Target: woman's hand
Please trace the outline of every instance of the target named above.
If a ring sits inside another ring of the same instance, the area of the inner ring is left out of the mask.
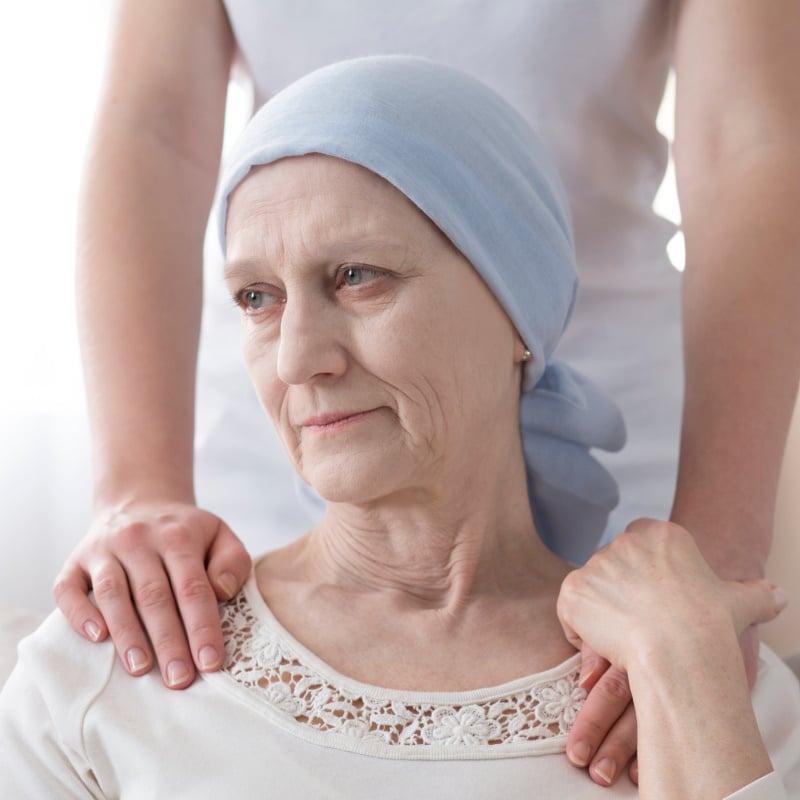
[[[672,648],[679,654],[685,647],[716,649],[724,635],[734,639],[752,624],[772,620],[782,608],[780,595],[767,581],[727,582],[718,579],[703,559],[691,535],[678,525],[651,520],[637,520],[617,539],[590,559],[586,566],[571,573],[564,582],[558,604],[558,614],[568,640],[590,656],[582,677],[592,690],[571,735],[567,748],[574,763],[590,764],[590,774],[599,783],[613,783],[636,750],[636,722],[630,702],[627,674],[631,664],[639,664],[644,653]],[[586,741],[590,749],[585,755],[573,752],[578,741]],[[591,745],[605,735],[602,745]]]
[[[153,666],[152,642],[165,685],[176,690],[190,685],[195,676],[195,664],[200,671],[214,671],[221,666],[224,652],[217,601],[230,598],[238,591],[250,572],[251,560],[240,541],[220,518],[187,503],[133,503],[98,513],[87,537],[76,547],[53,586],[56,602],[74,630],[92,641],[101,641],[110,633],[122,663],[131,675],[143,675]],[[87,595],[93,589],[96,608]]]
[[[637,735],[636,718],[626,673],[595,652],[587,643],[583,642],[581,647],[582,661],[580,680],[581,687],[589,691],[588,697],[577,717],[568,737],[567,756],[576,767],[588,767],[590,777],[600,785],[607,786],[614,785],[623,773],[623,768],[635,756]],[[636,764],[635,759],[629,771],[632,780],[637,783]]]

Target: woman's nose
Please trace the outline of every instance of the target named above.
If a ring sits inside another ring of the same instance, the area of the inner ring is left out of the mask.
[[[342,320],[338,319],[337,310],[323,300],[289,297],[286,301],[282,312],[277,364],[278,378],[288,385],[302,384],[320,376],[337,376],[344,373],[347,363],[347,354],[342,335]]]

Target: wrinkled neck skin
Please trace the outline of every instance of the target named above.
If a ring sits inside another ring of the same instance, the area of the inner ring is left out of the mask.
[[[324,518],[310,533],[284,549],[268,554],[255,566],[259,589],[276,618],[305,646],[341,673],[371,685],[423,691],[460,691],[499,684],[555,666],[575,652],[563,636],[556,614],[556,601],[562,580],[572,567],[549,552],[535,530],[528,501],[523,460],[515,417],[506,425],[486,426],[467,442],[458,440],[406,482],[370,502],[329,502]]]
[[[488,598],[525,598],[554,595],[571,565],[553,555],[542,543],[536,531],[528,501],[523,460],[517,431],[496,439],[473,464],[444,464],[427,483],[366,504],[329,503],[324,518],[308,535],[292,546],[295,578],[360,594],[378,592],[392,596],[392,605],[399,610],[436,609],[455,619],[476,601]]]

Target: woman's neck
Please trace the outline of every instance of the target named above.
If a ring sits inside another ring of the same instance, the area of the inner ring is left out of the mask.
[[[340,672],[365,683],[402,689],[453,691],[498,684],[554,666],[575,652],[562,635],[555,611],[559,586],[570,566],[550,553],[539,539],[532,520],[522,468],[514,475],[499,469],[482,473],[498,476],[497,480],[482,480],[479,469],[460,485],[453,476],[414,494],[398,495],[369,505],[330,504],[322,522],[304,538],[259,560],[255,571],[260,590],[275,616],[299,641]]]
[[[498,522],[468,516],[394,515],[388,527],[381,526],[373,516],[355,522],[354,515],[334,508],[315,530],[298,542],[259,561],[256,572],[260,590],[276,618],[311,651],[341,673],[367,684],[419,691],[456,691],[493,686],[555,666],[575,651],[564,638],[555,614],[558,590],[569,566],[544,549],[531,523],[513,525],[508,517]]]
[[[434,486],[364,505],[330,504],[321,523],[294,548],[294,566],[301,568],[307,581],[360,593],[388,592],[400,608],[440,609],[455,614],[473,600],[488,595],[509,597],[534,594],[559,583],[571,566],[548,551],[537,534],[529,507],[523,469],[512,475],[496,473],[490,481],[474,475],[460,483],[451,479]]]

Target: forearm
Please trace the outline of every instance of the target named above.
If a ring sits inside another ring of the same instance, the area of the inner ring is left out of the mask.
[[[182,162],[162,144],[143,135],[112,129],[100,130],[87,163],[78,232],[77,285],[79,328],[94,448],[93,452],[98,500],[135,476],[189,501],[192,495],[192,466],[194,383],[201,303],[203,229],[211,194],[210,186],[197,187],[192,167]]]
[[[672,519],[693,532],[707,560],[723,577],[737,579],[760,576],[769,549],[776,492],[784,445],[796,395],[800,365],[800,233],[795,214],[800,200],[800,154],[791,159],[785,148],[774,153],[742,154],[736,165],[705,176],[705,185],[693,185],[689,179],[682,198],[687,252],[683,304],[684,325],[685,397],[678,480]]]
[[[756,723],[736,637],[732,628],[711,636],[701,631],[678,631],[672,646],[664,646],[664,636],[651,651],[643,650],[640,659],[628,671],[637,717],[640,796],[646,800],[665,800],[679,797],[689,800],[721,799],[770,772],[772,767]]]
[[[192,478],[194,383],[202,294],[202,244],[220,159],[228,78],[234,43],[222,4],[215,0],[176,0],[166,5],[150,0],[123,0],[117,3],[104,87],[84,168],[78,229],[77,270],[78,317],[93,442],[96,503],[123,502],[130,487],[147,500],[193,501]]]

